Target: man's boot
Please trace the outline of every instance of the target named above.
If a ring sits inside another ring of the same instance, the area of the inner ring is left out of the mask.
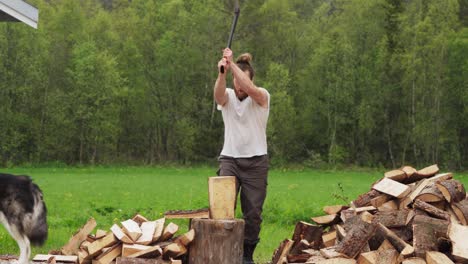
[[[255,262],[253,260],[253,254],[256,247],[257,243],[245,243],[244,241],[244,249],[243,260],[243,264],[255,264]]]

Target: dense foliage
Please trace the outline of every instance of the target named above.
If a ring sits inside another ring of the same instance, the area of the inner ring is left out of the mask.
[[[227,39],[232,19],[232,4],[226,0],[29,0],[40,9],[39,30],[34,30],[21,23],[0,23],[0,166],[28,163],[62,162],[72,164],[191,162],[214,161],[222,146],[223,134],[222,119],[213,102],[212,90],[217,74],[216,65]],[[268,130],[270,155],[274,164],[301,163],[310,166],[333,166],[340,164],[395,167],[402,164],[425,165],[436,162],[449,168],[462,169],[468,165],[468,2],[463,0],[241,0],[241,13],[233,45],[235,55],[247,51],[253,54],[257,85],[267,88],[271,94],[271,110]]]

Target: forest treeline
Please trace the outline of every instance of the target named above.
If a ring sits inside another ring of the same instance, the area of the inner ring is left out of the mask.
[[[28,0],[40,10],[39,29],[35,30],[21,23],[0,23],[0,166],[57,162],[69,164],[157,164],[166,162],[193,163],[215,161],[223,143],[223,121],[213,102],[213,87],[217,74],[216,66],[229,34],[233,13],[233,0]],[[268,129],[269,150],[273,164],[301,163],[313,167],[334,166],[342,164],[395,167],[405,164],[420,166],[436,163],[451,169],[468,168],[468,0],[240,0],[241,12],[232,48],[235,56],[245,52],[251,52],[256,73],[255,83],[271,93],[271,108]]]

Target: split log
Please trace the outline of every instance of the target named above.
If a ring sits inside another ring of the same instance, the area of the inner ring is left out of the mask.
[[[391,200],[387,202],[386,202],[379,207],[378,208],[379,211],[388,211],[397,210],[399,207],[396,201],[395,200]]]
[[[406,196],[406,195],[410,193],[411,190],[409,186],[387,178],[384,178],[372,187],[375,190],[379,191],[379,192],[387,194],[397,198],[401,198]]]
[[[418,199],[416,199],[413,204],[413,206],[415,209],[419,209],[424,211],[428,213],[431,216],[441,219],[446,220],[450,220],[450,214],[430,204],[425,202]]]
[[[402,263],[400,264],[426,264],[426,261],[424,259],[416,257],[411,257],[413,258],[404,259]]]
[[[379,246],[378,250],[382,250],[395,249],[391,243],[386,239],[384,239],[384,240],[380,246]]]
[[[436,185],[439,190],[443,195],[447,201],[448,202],[450,203],[455,202],[459,202],[465,199],[466,195],[466,192],[464,187],[462,183],[456,180],[447,180],[445,181],[441,181],[436,183]]]
[[[333,247],[321,248],[320,251],[321,255],[326,258],[328,259],[332,259],[336,258],[345,257],[342,253],[336,251],[337,247],[338,246],[331,246]]]
[[[179,226],[171,222],[165,227],[160,239],[160,241],[165,241],[173,237],[174,234],[179,230]]]
[[[204,219],[192,219],[191,223],[191,227],[194,231],[196,235],[194,241],[190,244],[189,253],[189,264],[203,264],[212,263],[223,264],[242,263],[244,232],[244,221],[241,219],[226,220]]]
[[[216,177],[209,177],[208,183],[209,195],[209,205],[210,215],[212,219],[234,219],[235,215],[236,191],[236,177],[232,176],[220,176]]]
[[[204,209],[190,210],[176,210],[166,211],[164,215],[166,219],[185,219],[202,218],[206,218],[206,219],[210,218],[209,213],[209,209],[207,208],[202,208]]]
[[[172,260],[166,261],[159,257],[160,258],[153,258],[147,259],[139,258],[119,257],[116,260],[116,264],[178,264],[182,263],[178,260],[176,261]]]
[[[444,254],[440,252],[434,251],[430,251],[426,252],[426,260],[427,264],[453,264],[455,263],[451,260]]]
[[[355,210],[354,210],[351,208],[344,210],[340,212],[340,219],[345,223],[350,219],[354,217],[356,215]]]
[[[411,177],[413,174],[417,172],[418,171],[414,168],[410,166],[405,166],[400,169],[404,172],[405,172],[405,173],[407,176],[407,178]]]
[[[391,196],[386,194],[383,194],[371,199],[370,203],[373,207],[378,208],[393,198]]]
[[[382,250],[372,251],[364,253],[361,253],[357,260],[357,264],[398,264],[398,256],[399,256],[398,252],[394,249],[389,249],[385,250]]]
[[[337,224],[337,225],[334,226],[334,228],[336,231],[336,241],[339,242],[343,240],[346,235],[346,232],[344,228],[343,227],[343,226]]]
[[[294,242],[293,248],[295,247],[298,242],[304,239],[308,241],[312,248],[317,249],[319,249],[321,245],[321,239],[323,232],[323,228],[319,226],[315,225],[302,221],[301,221],[296,224],[292,239]]]
[[[447,180],[453,178],[452,173],[442,173],[444,174],[439,174],[431,178],[427,179],[425,179],[419,182],[414,190],[404,199],[400,203],[400,208],[405,208],[413,202],[416,198],[427,186],[432,184],[436,182],[437,181]]]
[[[154,258],[162,255],[164,253],[159,245],[155,245],[157,246],[152,246],[144,250],[139,251],[132,254],[127,257],[130,257],[135,258],[139,257],[148,258]]]
[[[468,225],[468,199],[466,199],[462,201],[457,203],[452,204],[451,207],[457,218],[463,226],[464,225]]]
[[[377,226],[377,234],[390,242],[395,249],[402,255],[405,257],[409,257],[410,256],[414,253],[414,247],[407,243],[397,235],[391,230],[387,228],[383,225],[379,223]]]
[[[110,229],[113,234],[114,234],[117,239],[125,243],[132,244],[133,244],[133,240],[130,239],[117,224],[114,224]]]
[[[410,210],[393,210],[391,211],[382,211],[378,212],[375,216],[376,217],[376,221],[380,223],[386,227],[397,227],[406,226],[406,222],[409,211]]]
[[[436,186],[435,183],[433,183],[425,187],[421,192],[415,199],[419,199],[426,202],[435,202],[444,201],[445,199],[441,192],[439,190]]]
[[[290,250],[293,244],[293,241],[288,239],[286,239],[280,243],[280,246],[276,249],[272,258],[272,264],[281,264],[284,262],[283,261],[289,253]]]
[[[105,230],[99,229],[96,231],[95,238],[98,239],[104,237],[107,233]]]
[[[174,242],[179,243],[185,246],[187,246],[194,240],[195,236],[195,231],[194,229],[190,229],[188,232],[175,238],[174,241]]]
[[[330,231],[322,236],[323,243],[325,247],[330,247],[335,245],[337,236],[337,231]]]
[[[123,231],[134,241],[137,241],[138,239],[142,234],[141,228],[139,227],[138,223],[130,219],[128,220],[121,222]]]
[[[437,165],[435,164],[417,171],[405,180],[405,183],[410,183],[418,181],[422,179],[429,178],[435,175],[439,172],[439,169]]]
[[[296,255],[300,254],[303,250],[309,249],[311,246],[309,242],[307,240],[303,239],[296,243],[297,242],[295,242],[290,250],[289,254],[292,255]]]
[[[140,252],[149,250],[151,247],[152,246],[148,246],[136,244],[132,245],[128,244],[124,244],[122,250],[122,254],[120,254],[124,257],[128,257],[132,255],[136,254]]]
[[[177,243],[172,243],[163,248],[163,255],[165,259],[174,258],[176,258],[183,255],[187,253],[187,248],[181,244]]]
[[[356,212],[354,213],[357,214],[364,212],[373,212],[377,211],[377,208],[373,206],[366,206],[364,207],[359,207],[352,209]]]
[[[135,243],[140,244],[147,245],[151,243],[153,239],[154,233],[156,229],[157,225],[156,221],[149,221],[151,222],[146,222],[142,223],[140,227],[142,232],[142,234]]]
[[[59,255],[53,255],[37,254],[33,259],[33,261],[40,262],[47,262],[52,256],[57,262],[72,263],[77,263],[78,259],[78,257],[77,256]]]
[[[467,226],[463,226],[456,223],[451,223],[449,228],[448,233],[449,238],[452,243],[452,254],[458,262],[467,263],[468,261],[468,228]]]
[[[390,171],[384,173],[384,177],[387,178],[391,179],[398,182],[402,182],[407,178],[407,174],[404,171],[400,170],[396,169],[398,170],[394,170]]]
[[[94,256],[100,252],[103,248],[109,247],[115,244],[119,241],[114,235],[112,232],[109,232],[106,236],[102,238],[95,241],[88,245],[88,250],[89,254]]]
[[[155,231],[153,237],[153,242],[157,242],[161,237],[164,229],[165,222],[165,218],[162,218],[155,221],[156,222],[156,226]]]
[[[415,251],[417,257],[424,257],[427,251],[438,251],[439,241],[440,238],[447,238],[447,234],[449,223],[449,221],[432,218],[427,216],[419,215],[415,215],[413,222],[413,244]]]
[[[133,222],[134,220],[140,227],[142,223],[150,221],[147,218],[139,214],[137,214],[132,218]]]
[[[351,203],[356,207],[361,207],[369,205],[372,199],[377,197],[377,196],[381,195],[381,193],[373,189],[372,190],[366,193],[361,195],[355,200]]]
[[[336,214],[334,215],[328,215],[315,217],[311,217],[312,220],[316,223],[322,225],[331,225],[335,224],[339,220],[339,216]]]
[[[339,258],[328,259],[316,262],[316,264],[356,264],[356,260],[352,259],[350,259],[338,257]]]
[[[110,263],[119,256],[121,255],[122,251],[122,246],[121,244],[117,244],[113,246],[108,250],[104,252],[96,258],[97,259],[92,260],[92,264],[108,264]]]
[[[341,253],[350,258],[355,258],[361,251],[368,241],[374,234],[376,230],[377,226],[376,222],[368,222],[361,220],[353,226],[347,234],[345,238],[337,245],[336,250],[337,252]]]
[[[96,226],[97,224],[94,218],[90,218],[85,225],[81,228],[72,236],[68,242],[61,250],[64,255],[76,255],[78,252],[79,247],[82,242],[83,242]]]
[[[325,206],[323,207],[323,211],[327,214],[332,215],[339,214],[341,211],[349,208],[349,206],[341,205],[334,205],[332,206]]]
[[[294,255],[287,255],[287,263],[306,263],[309,258],[310,260],[310,255],[308,254],[298,254]]]

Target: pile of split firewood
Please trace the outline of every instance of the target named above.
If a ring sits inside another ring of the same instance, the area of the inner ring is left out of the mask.
[[[96,228],[96,221],[92,218],[79,230],[73,235],[69,241],[62,249],[57,252],[52,252],[48,255],[36,255],[32,261],[36,262],[63,263],[96,264],[107,264],[115,262],[117,264],[182,264],[181,258],[187,253],[188,245],[193,241],[195,234],[193,229],[182,235],[174,237],[179,228],[176,224],[172,223],[165,225],[165,217],[155,221],[149,221],[144,217],[138,214],[134,217],[120,223],[121,225],[115,224],[107,231],[98,229],[94,235],[90,234]]]
[[[440,173],[436,164],[417,171],[409,166],[387,172],[383,178],[373,184],[370,191],[361,195],[348,206],[340,205],[326,206],[322,209],[328,215],[311,218],[316,223],[297,222],[292,239],[285,239],[273,255],[272,264],[295,263],[340,264],[356,263],[361,264],[419,264],[423,263],[434,264],[468,263],[468,201],[463,184],[453,179],[451,173]]]

